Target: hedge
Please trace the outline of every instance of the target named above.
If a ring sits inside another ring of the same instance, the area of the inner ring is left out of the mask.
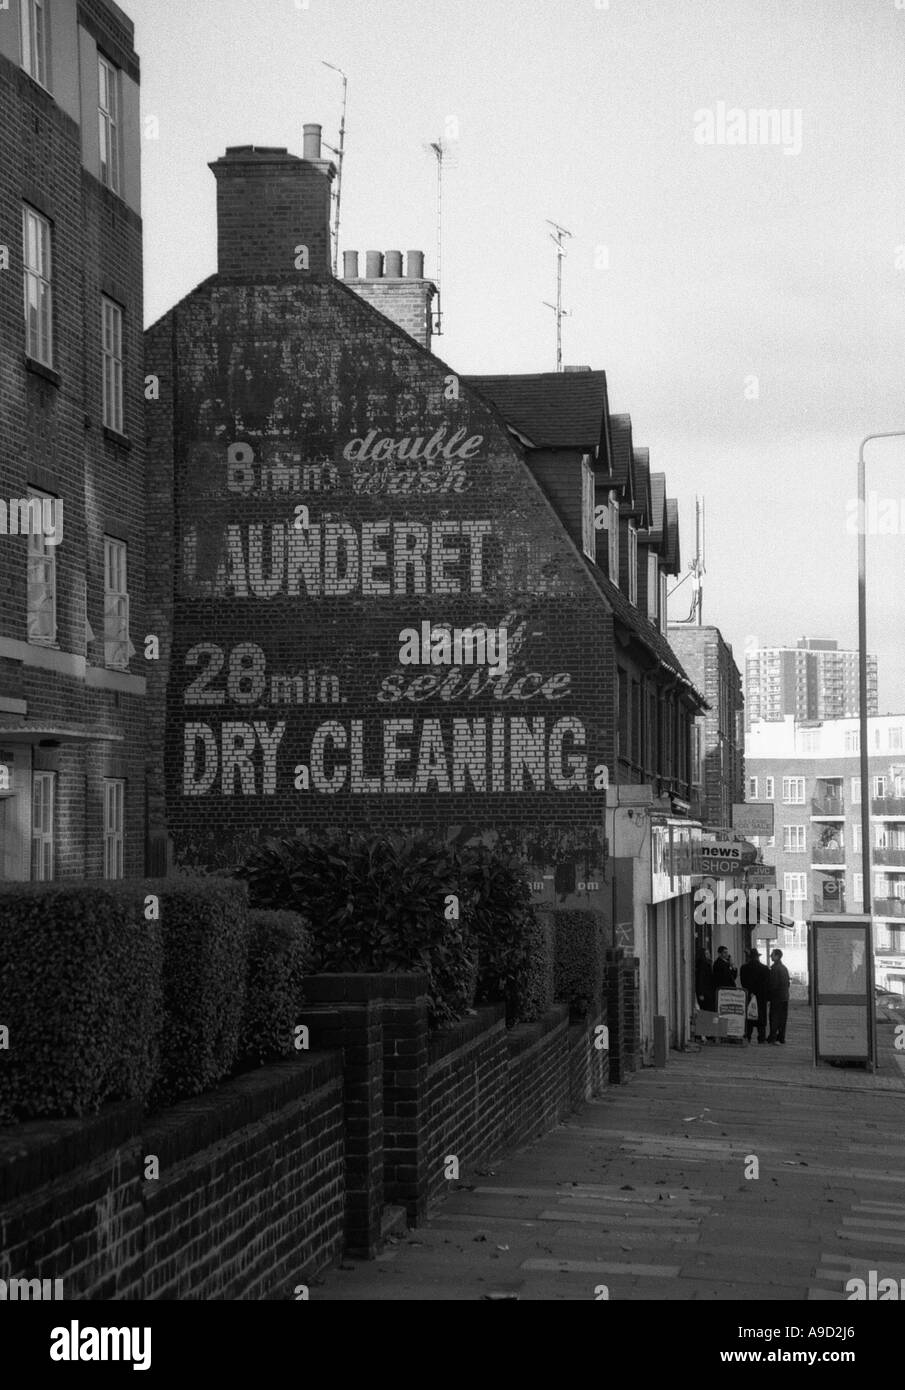
[[[247,888],[233,880],[209,877],[168,879],[148,883],[145,891],[159,895],[164,951],[163,986],[163,1020],[160,1075],[151,1097],[157,1106],[201,1093],[229,1074],[237,1061],[245,995],[248,953]]]
[[[94,1114],[105,1101],[117,1099],[146,1101],[158,1071],[161,1022],[162,976],[162,934],[159,922],[145,920],[142,887],[109,881],[67,882],[0,884],[0,1024],[8,1029],[8,1046],[0,1051],[0,1115],[5,1120]]]
[[[427,973],[429,1015],[433,1027],[443,1026],[462,1017],[473,1002],[477,978],[477,953],[461,888],[461,865],[457,851],[449,845],[420,836],[357,833],[312,835],[302,832],[294,837],[266,841],[251,854],[236,876],[248,882],[252,906],[297,910],[309,923],[312,970],[323,972],[386,972],[420,970]],[[457,906],[448,901],[452,895],[460,899]]]
[[[555,998],[569,1004],[572,1015],[579,1016],[598,1010],[603,994],[604,968],[604,923],[602,914],[588,910],[553,910],[551,914],[555,936]]]
[[[294,1032],[309,944],[306,923],[300,915],[288,911],[253,909],[248,912],[248,957],[245,1000],[239,1044],[239,1059],[244,1063],[259,1065],[271,1059],[290,1056],[294,1051]]]
[[[531,1021],[542,1015],[552,998],[542,1007],[545,976],[552,987],[552,953],[548,953],[546,936],[541,928],[529,886],[527,869],[517,857],[503,847],[474,844],[460,849],[460,883],[478,950],[477,1004],[503,1002],[506,1006],[507,1025]]]

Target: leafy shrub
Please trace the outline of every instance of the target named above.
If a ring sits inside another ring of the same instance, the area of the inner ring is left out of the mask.
[[[200,1093],[214,1085],[232,1070],[237,1057],[245,994],[248,946],[247,931],[247,890],[243,884],[211,877],[171,879],[148,882],[145,890],[159,896],[164,948],[163,991],[163,1022],[160,1076],[152,1098],[157,1105]]]
[[[542,1017],[553,1005],[555,998],[555,932],[552,914],[549,910],[536,910],[534,920],[527,930],[529,957],[528,968],[522,991],[522,1000],[519,1010],[519,1021],[530,1022]]]
[[[294,1050],[293,1039],[308,946],[306,923],[297,913],[253,908],[248,914],[248,958],[245,1001],[238,1054],[242,1061],[258,1065],[270,1059],[289,1056]]]
[[[344,835],[300,836],[268,841],[250,855],[237,874],[248,883],[251,903],[256,907],[298,911],[308,920],[312,970],[323,972],[387,972],[418,970],[427,972],[430,1021],[439,1027],[461,1017],[473,1001],[477,961],[466,912],[453,921],[445,916],[446,895],[460,892],[461,873],[458,852],[446,845],[420,837],[386,834],[368,836],[355,832]]]
[[[598,1008],[602,997],[604,973],[604,926],[602,914],[588,910],[554,911],[552,915],[555,933],[555,994],[557,999],[569,1004],[572,1015],[581,1015]]]
[[[160,922],[145,920],[143,883],[85,882],[16,883],[0,885],[0,1023],[9,1029],[9,1048],[0,1052],[0,1111],[5,1119],[69,1116],[96,1112],[107,1100],[146,1100],[158,1071],[162,988],[162,936]]]
[[[529,888],[526,868],[518,858],[506,849],[478,844],[463,847],[460,853],[460,894],[466,906],[478,948],[478,974],[476,1003],[505,1002],[508,1024],[530,1020],[542,1013],[542,985],[546,941],[540,926]],[[552,972],[552,955],[548,961]]]

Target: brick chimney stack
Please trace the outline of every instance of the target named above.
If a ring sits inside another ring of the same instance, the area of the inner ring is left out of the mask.
[[[424,347],[431,349],[432,331],[432,301],[437,292],[436,285],[424,277],[424,252],[417,250],[408,250],[403,274],[403,252],[389,249],[385,254],[375,250],[366,251],[363,277],[359,275],[359,252],[347,249],[343,254],[343,280],[352,290],[404,330]]]
[[[290,154],[285,148],[245,146],[227,148],[224,156],[209,165],[217,181],[218,271],[220,278],[268,283],[301,278],[324,280],[332,277],[331,220],[331,185],[336,172],[334,163],[321,158],[321,126],[304,126],[304,159]]]

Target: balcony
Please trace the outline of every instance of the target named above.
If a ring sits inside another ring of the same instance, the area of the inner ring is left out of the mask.
[[[873,910],[875,915],[885,917],[905,918],[905,899],[895,898],[884,898],[874,897],[873,902]]]
[[[820,791],[811,798],[811,819],[844,819],[845,814],[844,803],[844,796],[840,793]]]
[[[901,867],[905,872],[905,848],[873,848],[871,858],[874,865],[882,866]]]
[[[822,845],[813,845],[811,849],[811,867],[829,867],[842,870],[846,867],[845,846],[841,843]]]
[[[873,797],[871,804],[871,814],[874,816],[905,820],[905,797]]]

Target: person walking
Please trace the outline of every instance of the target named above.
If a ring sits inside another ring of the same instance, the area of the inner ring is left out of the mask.
[[[771,975],[770,969],[760,960],[760,953],[755,947],[748,951],[747,961],[741,968],[739,976],[741,986],[746,989],[746,1039],[749,1043],[756,1026],[759,1044],[766,1042],[767,1009]],[[757,1019],[751,1018],[748,1014],[753,999],[756,1003]]]
[[[767,1042],[771,1044],[785,1044],[785,1037],[788,1013],[790,990],[790,977],[787,969],[782,962],[783,952],[778,948],[771,951],[771,960],[769,996],[770,1008],[770,1031]]]
[[[721,989],[736,989],[737,969],[732,963],[728,947],[722,946],[718,948],[717,958],[713,966],[713,983],[715,993]]]
[[[700,947],[697,951],[695,973],[695,993],[698,1005],[702,1011],[715,1012],[715,1002],[713,972],[713,966],[710,953],[706,948]]]

